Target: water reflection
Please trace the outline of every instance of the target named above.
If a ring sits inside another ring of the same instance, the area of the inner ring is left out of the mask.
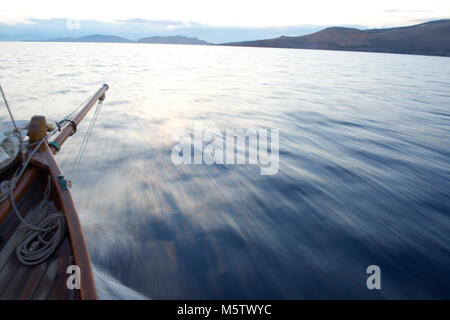
[[[124,44],[25,44],[2,44],[1,56],[9,63],[2,71],[1,80],[18,118],[27,119],[37,112],[58,120],[106,81],[111,87],[73,187],[73,191],[94,263],[133,289],[154,298],[449,298],[450,186],[449,80],[450,64],[447,58],[340,52],[158,45],[140,46]],[[197,165],[175,166],[171,163],[172,133],[177,129],[193,130],[195,122],[218,128],[280,128],[280,170],[276,176],[261,176],[256,165]],[[70,170],[87,122],[57,156],[63,169]],[[366,289],[366,267],[372,264],[380,265],[382,272],[382,291],[373,292]]]

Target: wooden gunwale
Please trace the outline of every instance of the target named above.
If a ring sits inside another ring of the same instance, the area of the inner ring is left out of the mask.
[[[18,182],[13,192],[13,199],[16,204],[43,170],[50,174],[52,182],[52,195],[57,205],[58,209],[65,213],[68,235],[73,256],[74,264],[80,267],[81,273],[81,279],[80,298],[90,300],[97,299],[97,296],[90,258],[86,243],[77,211],[70,190],[63,190],[58,180],[58,176],[63,175],[62,171],[53,156],[60,150],[54,146],[44,143],[39,150],[31,160],[30,164]],[[105,83],[92,97],[70,123],[63,128],[61,133],[56,138],[54,142],[61,147],[67,139],[76,131],[76,127],[83,119],[97,101],[104,99],[104,94],[109,88]],[[0,224],[10,214],[12,209],[11,200],[8,198],[0,204]]]
[[[58,209],[64,212],[72,251],[74,259],[74,264],[80,268],[81,272],[81,286],[80,291],[81,299],[92,300],[97,299],[94,277],[93,275],[89,252],[87,248],[87,244],[84,236],[76,207],[71,194],[70,190],[63,190],[58,180],[58,176],[63,175],[62,171],[56,161],[52,152],[47,144],[43,144],[43,150],[32,159],[33,164],[41,166],[46,166],[51,176],[53,195],[57,204]]]

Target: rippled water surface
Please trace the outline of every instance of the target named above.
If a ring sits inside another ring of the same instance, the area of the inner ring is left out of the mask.
[[[0,48],[0,80],[17,119],[28,119],[35,114],[44,114],[50,119],[60,119],[105,83],[111,86],[82,164],[83,168],[75,177],[73,190],[94,264],[130,288],[152,298],[450,298],[450,58],[383,54],[323,51],[194,46],[121,44],[1,43]],[[177,128],[192,131],[195,123],[220,128],[280,128],[280,169],[276,176],[260,176],[258,167],[251,165],[175,165],[171,162],[172,134]],[[57,157],[65,171],[70,171],[87,125],[86,120]],[[369,291],[366,286],[366,267],[373,264],[381,266],[382,291]],[[0,120],[7,120],[6,110],[1,107]]]

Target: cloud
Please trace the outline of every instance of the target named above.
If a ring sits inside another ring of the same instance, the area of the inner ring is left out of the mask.
[[[399,13],[403,14],[418,13],[433,13],[436,11],[431,10],[413,9],[413,10],[395,9],[388,9],[383,11],[385,13]]]
[[[430,17],[426,18],[422,18],[412,19],[408,19],[406,20],[408,23],[412,25],[425,23],[431,21],[439,20],[442,18],[433,17]]]
[[[186,25],[186,23],[182,21],[170,20],[152,20],[137,18],[132,18],[134,19],[116,20],[116,21],[120,23],[140,24],[144,24],[156,26],[182,26]]]
[[[102,34],[120,36],[132,40],[137,40],[141,38],[152,36],[168,36],[181,35],[191,37],[196,37],[203,40],[214,43],[218,43],[259,39],[274,38],[282,35],[291,36],[298,36],[307,34],[321,30],[328,26],[298,25],[282,27],[222,27],[212,26],[191,21],[171,20],[152,20],[139,18],[120,20],[115,20],[108,22],[93,20],[80,20],[80,29],[69,29],[67,26],[67,19],[61,18],[45,19],[27,18],[26,22],[17,23],[13,25],[0,22],[0,28],[1,32],[0,40],[8,40],[12,41],[29,40],[42,41],[57,38],[74,37],[78,37],[96,34]]]

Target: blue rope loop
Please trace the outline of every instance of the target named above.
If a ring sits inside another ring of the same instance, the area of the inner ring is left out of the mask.
[[[67,191],[68,189],[68,182],[65,178],[64,175],[58,175],[57,178],[58,182],[61,187],[63,191]]]
[[[53,146],[58,152],[61,148],[60,146],[57,142],[53,141],[51,142],[49,142],[48,145],[51,146]]]

